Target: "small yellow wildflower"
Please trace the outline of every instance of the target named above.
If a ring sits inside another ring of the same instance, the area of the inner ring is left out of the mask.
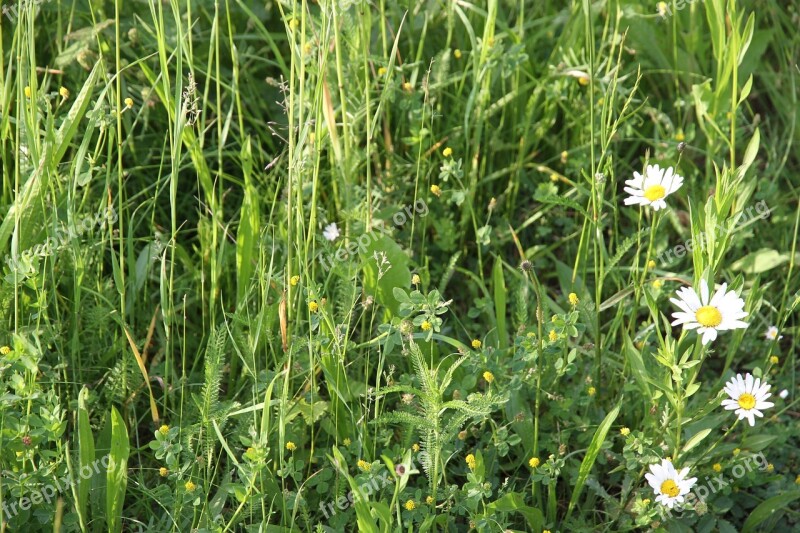
[[[653,288],[658,289],[660,289],[663,285],[663,281],[659,279],[657,279],[652,282],[652,284]]]
[[[578,81],[581,86],[585,86],[589,85],[590,81],[589,77],[587,76],[582,76],[578,78]]]
[[[651,502],[652,501],[648,498],[642,500],[642,504],[645,505],[645,506],[650,504]]]
[[[579,299],[576,293],[572,292],[568,296],[569,303],[574,306],[578,304],[579,303]]]
[[[133,107],[134,103],[133,99],[129,97],[128,97],[124,99],[124,103],[127,109],[128,108],[129,109]]]
[[[303,51],[305,55],[310,55],[313,50],[313,47],[311,43],[309,42],[307,42],[304,44]]]
[[[434,184],[435,185],[431,185],[430,189],[431,193],[438,197],[440,196],[442,192],[440,187],[439,186]]]
[[[560,155],[561,159],[561,163],[564,164],[567,162],[568,157],[568,153],[565,149],[564,151],[562,151]]]
[[[654,260],[650,260],[647,265],[648,269],[653,269],[656,267],[656,263]]]
[[[296,451],[296,444],[291,441],[290,441],[286,443],[286,449],[291,452],[293,452],[295,449]]]
[[[732,454],[734,457],[739,455],[741,451],[739,448],[737,448],[733,450]]]
[[[387,73],[387,69],[384,67],[380,67],[377,72],[378,76],[383,77]]]
[[[683,132],[682,131],[678,131],[674,136],[675,140],[679,142],[683,142],[685,140],[685,136]]]
[[[718,473],[722,471],[722,465],[719,463],[715,463],[712,467],[713,471]]]
[[[0,346],[0,354],[3,355],[7,355],[12,352],[11,351],[10,347],[6,346],[2,346],[1,348]]]
[[[460,49],[455,49],[453,54],[456,59],[460,59],[462,57],[462,53]]]
[[[529,461],[528,463],[531,468],[535,468],[539,466],[540,462],[539,458],[537,457],[532,457]]]
[[[588,388],[587,392],[589,396],[594,396],[596,393],[596,388],[592,386]]]
[[[442,155],[445,157],[450,157],[452,154],[453,153],[452,149],[453,148],[447,147],[443,150]]]
[[[426,503],[429,505],[433,505],[434,503],[434,498],[430,495],[426,497]]]
[[[167,435],[167,434],[169,431],[169,426],[165,424],[165,425],[160,426],[160,427],[158,431],[163,435]]]
[[[420,448],[420,446],[418,443],[414,443],[412,446],[412,450],[415,452],[419,452]]]
[[[628,436],[630,433],[630,429],[627,427],[622,427],[620,430],[620,434],[624,436]]]
[[[351,444],[351,439],[349,438],[345,438],[343,441],[344,446],[350,446]]]
[[[290,278],[290,283],[292,286],[296,286],[300,281],[300,277],[299,275],[295,275]]]
[[[474,339],[471,341],[471,345],[474,349],[478,349],[481,348],[482,344],[482,342],[478,339]]]
[[[432,326],[432,325],[429,321],[425,320],[426,321],[423,321],[421,325],[421,329],[424,331],[428,331],[431,330]]]
[[[62,98],[66,100],[68,97],[69,99],[70,94],[69,90],[65,87],[61,86],[59,89],[59,94]]]
[[[474,455],[472,454],[468,454],[465,459],[466,463],[470,470],[474,470],[476,467],[476,460]]]
[[[187,481],[184,486],[186,491],[188,492],[192,492],[195,490],[196,486],[192,481]]]
[[[24,91],[25,97],[29,99],[31,98],[32,92],[30,86],[25,86]]]
[[[772,472],[774,471],[774,465],[771,463],[770,462],[767,466],[767,471],[771,473]]]
[[[408,500],[404,505],[405,508],[409,511],[413,511],[416,507],[415,502],[412,500]]]
[[[164,468],[163,466],[159,468],[159,475],[162,477],[167,477],[169,473],[169,471],[165,466]]]
[[[419,285],[421,281],[420,278],[421,277],[417,274],[415,274],[412,276],[411,283],[414,285]]]
[[[290,20],[289,25],[292,30],[296,30],[300,25],[300,20],[296,19],[298,18],[294,18]]]
[[[545,529],[542,533],[551,533],[550,530]]]
[[[410,93],[413,89],[413,85],[409,82],[404,82],[402,85],[403,90]]]
[[[550,341],[554,342],[557,341],[558,337],[558,335],[555,330],[550,330],[549,335],[549,337]]]
[[[309,310],[311,313],[315,313],[318,311],[319,307],[318,303],[315,301],[311,301],[308,305]]]
[[[556,182],[559,180],[559,176],[555,173],[551,173],[550,176],[550,180],[555,183]]]
[[[771,356],[769,360],[770,362],[771,363],[775,365],[779,363],[779,358],[776,356]]]
[[[357,463],[357,467],[361,470],[365,472],[370,471],[372,466],[371,464],[362,459],[359,459]]]
[[[667,3],[663,1],[657,3],[657,10],[659,15],[663,17],[666,17],[667,13]]]
[[[798,475],[795,480],[795,484],[796,484],[800,485],[800,475]]]
[[[483,373],[483,377],[487,383],[492,383],[494,380],[495,379],[493,374],[489,371],[487,371]]]

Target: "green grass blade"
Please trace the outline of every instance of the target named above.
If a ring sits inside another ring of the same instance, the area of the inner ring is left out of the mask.
[[[578,501],[584,485],[591,471],[601,447],[611,426],[618,416],[622,402],[620,401],[617,405],[605,418],[599,426],[588,448],[585,456],[580,466],[577,480],[570,499],[566,518],[568,519]]]

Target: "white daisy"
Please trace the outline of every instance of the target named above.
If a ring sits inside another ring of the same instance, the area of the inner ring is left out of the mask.
[[[669,299],[682,310],[671,315],[676,319],[671,325],[683,324],[685,329],[697,329],[698,334],[702,336],[702,344],[705,345],[716,339],[718,331],[742,328],[746,328],[748,324],[740,320],[748,314],[743,311],[744,301],[736,295],[734,291],[726,292],[727,283],[723,283],[710,299],[708,283],[704,279],[700,281],[700,296],[692,287],[685,287],[675,292],[678,297]]]
[[[340,233],[336,223],[332,223],[325,227],[323,232],[323,236],[329,241],[333,241],[339,237]]]
[[[679,189],[683,183],[683,178],[675,172],[672,166],[662,170],[657,163],[656,165],[648,165],[644,176],[634,171],[634,179],[625,182],[628,187],[624,187],[624,191],[632,195],[624,200],[624,205],[650,205],[656,211],[666,207],[665,197]]]
[[[672,509],[675,503],[683,503],[685,495],[689,493],[692,487],[696,482],[698,478],[693,478],[685,479],[689,472],[689,468],[684,468],[677,472],[671,461],[667,459],[663,459],[660,465],[656,464],[650,465],[650,473],[645,474],[645,478],[653,489],[656,495],[656,501]]]
[[[754,416],[763,417],[761,410],[768,408],[773,407],[775,403],[764,401],[772,395],[768,391],[771,386],[766,383],[762,383],[760,378],[755,378],[748,372],[744,378],[739,373],[727,383],[723,390],[730,396],[730,399],[723,400],[722,404],[726,410],[734,410],[740,420],[747,419],[750,426],[754,426],[755,422]]]
[[[769,341],[780,340],[784,337],[782,336],[778,336],[779,331],[776,326],[769,326],[765,334],[765,339]]]

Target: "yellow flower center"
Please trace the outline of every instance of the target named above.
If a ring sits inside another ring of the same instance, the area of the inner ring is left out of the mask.
[[[677,485],[672,479],[668,479],[662,483],[660,489],[661,493],[670,497],[677,497],[681,491]]]
[[[696,311],[696,319],[703,327],[716,327],[722,322],[722,316],[719,310],[713,306],[703,306]]]
[[[747,393],[742,393],[738,399],[738,403],[740,407],[746,410],[750,410],[755,407],[756,401],[755,397],[751,394]]]
[[[664,187],[660,185],[651,185],[644,193],[645,198],[651,202],[664,198],[666,195],[666,191]]]

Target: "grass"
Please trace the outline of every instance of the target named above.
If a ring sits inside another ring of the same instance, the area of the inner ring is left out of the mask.
[[[297,1],[19,2],[6,5],[0,27],[0,158],[2,162],[0,326],[0,530],[427,531],[789,531],[800,523],[797,406],[800,192],[797,7],[773,0],[550,2],[515,1],[399,2]],[[726,283],[743,300],[748,327],[724,332],[710,344],[673,322],[677,289]],[[660,210],[624,204],[624,183],[650,164],[673,168],[685,181]],[[739,372],[768,381],[773,403],[753,427],[722,407],[724,385]],[[698,479],[685,506],[668,513],[644,476],[666,457]]]

